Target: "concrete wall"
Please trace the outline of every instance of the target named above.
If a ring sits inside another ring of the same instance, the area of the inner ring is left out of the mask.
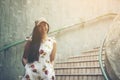
[[[104,45],[106,46],[106,55],[108,59],[108,60],[105,61],[107,62],[106,65],[107,72],[111,75],[108,75],[112,78],[110,79],[114,80],[112,79],[116,80],[120,80],[120,67],[119,69],[120,61],[120,15],[118,16],[117,17],[115,21],[111,27],[107,35],[106,40]],[[114,78],[119,78],[117,79]]]
[[[10,43],[18,40],[22,40],[31,33],[34,26],[34,22],[35,20],[40,18],[41,17],[45,17],[48,21],[51,27],[51,31],[74,24],[79,23],[79,22],[89,20],[97,16],[107,13],[112,12],[119,13],[120,11],[120,0],[70,0],[49,0],[51,1],[45,0],[0,0],[0,47],[1,47]],[[99,46],[102,39],[106,30],[107,30],[113,18],[109,18],[88,24],[85,24],[84,27],[79,28],[71,30],[69,30],[65,32],[60,32],[60,33],[56,35],[57,45],[58,43],[57,53],[57,57],[64,59],[63,55],[65,54],[65,58],[66,56],[75,54],[75,55],[79,54],[80,50],[84,50],[92,48]],[[18,80],[18,76],[23,74],[24,70],[22,69],[24,69],[21,63],[21,59],[23,52],[24,44],[20,44],[22,45],[15,46],[5,51],[0,53],[0,64],[3,65],[0,72],[0,80]],[[76,25],[73,26],[80,26],[80,24]]]
[[[58,57],[57,55],[58,58],[56,59],[65,59],[70,56],[80,55],[81,52],[84,51],[99,47],[100,47],[101,44],[105,35],[109,28],[113,20],[113,17],[107,17],[109,18],[105,18],[91,23],[87,23],[83,25],[79,24],[73,26],[71,29],[63,31],[64,32],[58,32],[60,33],[56,34],[56,38],[58,43],[57,42],[58,48],[57,53]]]

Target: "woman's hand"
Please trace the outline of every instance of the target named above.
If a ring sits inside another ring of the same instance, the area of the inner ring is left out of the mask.
[[[27,59],[23,58],[22,60],[22,64],[25,66],[27,63]]]

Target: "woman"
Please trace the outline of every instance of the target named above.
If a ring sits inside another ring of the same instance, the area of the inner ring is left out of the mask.
[[[41,20],[35,22],[35,26],[33,30],[32,39],[27,41],[27,42],[25,46],[24,54],[23,55],[22,62],[25,67],[25,69],[26,71],[24,76],[22,80],[55,80],[55,74],[53,66],[54,64],[54,60],[56,52],[56,40],[55,42],[54,38],[48,37],[47,32],[48,34],[49,29],[49,25],[45,19],[43,18],[39,19]]]

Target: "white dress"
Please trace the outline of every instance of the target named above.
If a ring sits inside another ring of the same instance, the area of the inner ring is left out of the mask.
[[[50,55],[53,49],[53,44],[55,41],[55,39],[50,37],[48,38],[47,39],[44,43],[41,43],[39,50],[40,56],[39,57],[39,61],[35,61],[32,63],[31,64],[27,63],[25,66],[25,71],[26,69],[25,73],[24,78],[23,76],[22,80],[55,80],[55,74],[53,65],[50,63]]]

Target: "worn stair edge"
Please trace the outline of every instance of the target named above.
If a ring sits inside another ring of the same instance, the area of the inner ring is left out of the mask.
[[[90,67],[86,66],[84,67],[57,67],[53,68],[56,70],[63,69],[86,69],[97,68],[101,68],[98,66],[88,66]]]
[[[71,63],[76,63],[80,62],[78,63],[87,62],[98,62],[100,60],[78,60],[74,61],[67,61],[57,62],[54,64],[58,64]],[[105,61],[103,60],[102,60],[103,62]]]
[[[56,74],[56,76],[103,76],[102,73],[97,74],[99,73],[95,74]]]
[[[99,51],[101,49],[92,49],[92,50],[80,51],[80,53],[90,53]],[[102,49],[105,50],[105,48]]]
[[[97,58],[94,58],[90,59],[84,59],[86,60],[82,59],[72,59],[65,62],[69,62],[67,63],[75,62],[76,64],[76,60],[78,63],[79,61],[84,62],[91,62],[91,61],[95,62],[95,61],[100,59]],[[102,59],[102,61],[105,61],[105,59]],[[59,62],[58,61],[58,63],[59,63]]]
[[[96,57],[100,55],[98,54],[95,54],[91,55],[85,55],[73,56],[72,56],[67,59],[79,58],[84,57],[92,57],[96,56]],[[102,54],[103,57],[105,54]]]
[[[62,67],[60,64],[61,68],[63,67],[67,67],[71,66],[71,67],[76,65],[64,65],[66,66],[62,65]],[[77,64],[77,67],[81,67],[79,66],[83,67],[87,67],[89,65],[82,65],[78,66]],[[99,62],[96,66],[95,64],[95,67],[100,67]],[[56,68],[60,66],[58,66],[58,65],[54,67]],[[105,66],[104,64],[103,66]],[[90,65],[89,67],[91,67]]]

